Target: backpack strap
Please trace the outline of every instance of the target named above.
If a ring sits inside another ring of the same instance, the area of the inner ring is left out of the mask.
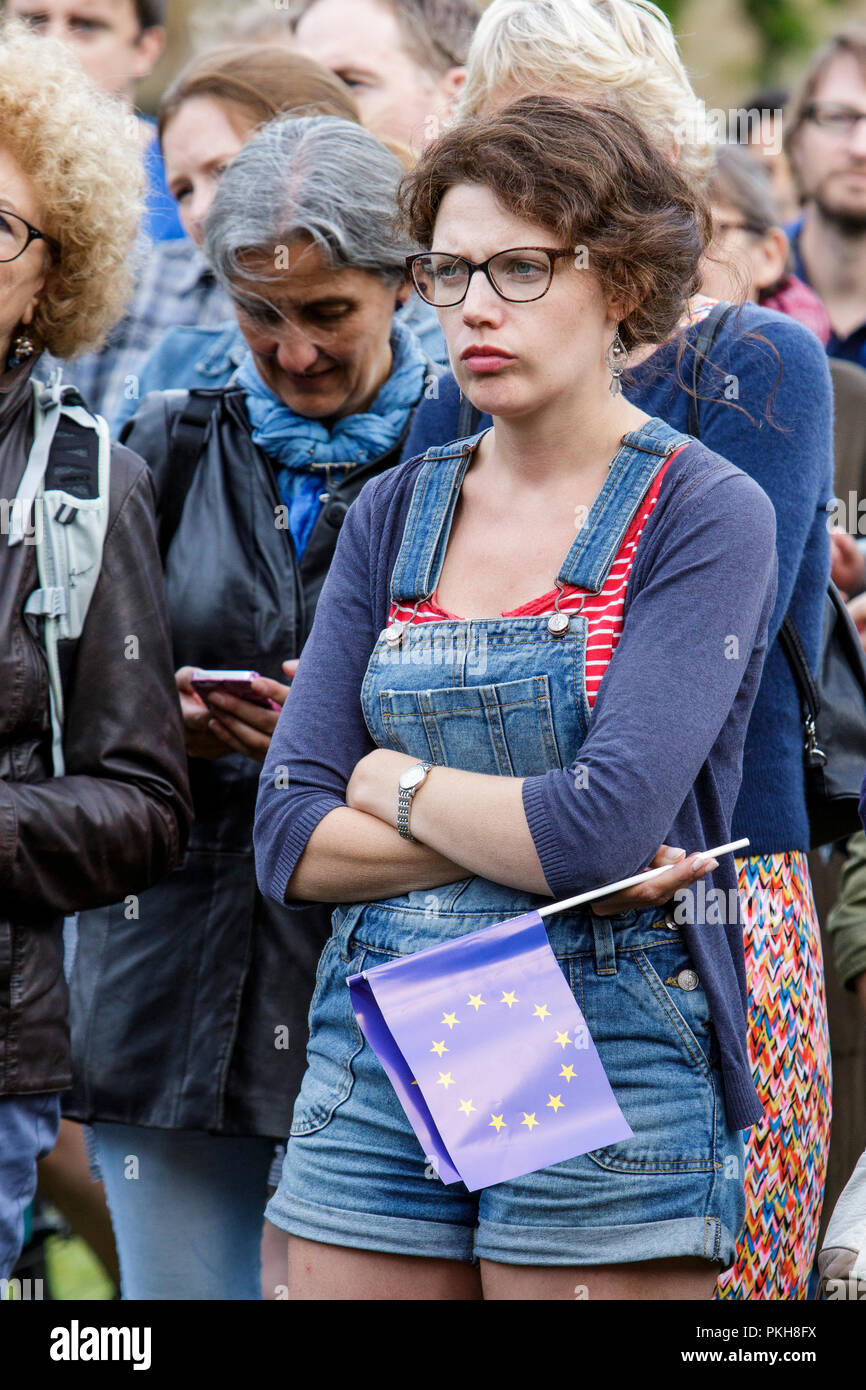
[[[177,393],[177,398],[186,397],[169,426],[167,453],[171,466],[165,473],[158,494],[158,538],[161,559],[164,565],[171,542],[178,528],[186,499],[201,456],[209,425],[217,403],[217,394],[191,391]]]
[[[694,345],[695,355],[693,369],[692,393],[689,397],[687,432],[695,438],[700,439],[699,399],[698,395],[703,369],[712,348],[723,326],[735,311],[735,306],[726,301],[719,301],[711,309],[701,323]]]
[[[111,445],[108,425],[102,417],[89,413],[75,388],[61,386],[59,379],[46,388],[34,380],[34,439],[13,509],[8,544],[34,543],[40,584],[23,605],[26,620],[42,641],[48,670],[54,776],[62,776],[65,769],[63,750],[64,692],[59,649],[61,641],[75,641],[80,637],[101,569],[104,541],[108,525]]]

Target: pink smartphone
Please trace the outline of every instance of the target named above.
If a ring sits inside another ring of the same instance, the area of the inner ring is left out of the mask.
[[[212,692],[219,691],[247,701],[256,705],[280,713],[281,707],[276,701],[253,692],[250,687],[252,682],[260,676],[258,672],[246,670],[200,670],[191,679],[192,688],[204,699]]]

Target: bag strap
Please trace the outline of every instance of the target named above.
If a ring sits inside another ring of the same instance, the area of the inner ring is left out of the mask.
[[[723,326],[735,311],[735,306],[723,300],[715,304],[700,324],[694,347],[695,354],[693,368],[692,393],[689,397],[687,432],[695,438],[700,438],[699,400],[698,396],[703,368],[711,350]]]
[[[158,537],[161,560],[164,564],[172,540],[178,528],[183,510],[202,452],[209,424],[217,404],[216,395],[200,393],[192,390],[186,393],[187,398],[170,429],[168,448],[171,460],[158,501]]]
[[[46,388],[34,380],[34,440],[18,495],[19,517],[32,515],[40,586],[28,596],[23,612],[36,637],[40,636],[48,670],[53,776],[64,776],[65,767],[63,747],[65,684],[70,665],[61,658],[61,641],[78,643],[101,570],[103,546],[108,519],[111,466],[111,441],[105,419],[88,411],[76,389],[62,386],[59,377]],[[10,534],[9,544],[17,544],[22,536]]]
[[[790,614],[788,612],[782,621],[778,635],[780,644],[785,652],[790,664],[795,681],[804,704],[813,721],[817,718],[820,708],[820,700],[817,688],[809,666],[798,630]]]

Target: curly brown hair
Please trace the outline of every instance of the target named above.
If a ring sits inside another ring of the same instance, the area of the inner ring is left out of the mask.
[[[676,328],[688,298],[699,289],[699,260],[712,235],[710,213],[702,193],[691,187],[668,159],[652,144],[635,120],[622,111],[602,106],[577,106],[557,97],[537,96],[522,99],[493,114],[473,118],[453,128],[423,152],[415,168],[403,179],[398,198],[403,221],[412,238],[426,250],[431,247],[438,213],[447,190],[463,182],[486,186],[509,213],[549,230],[564,244],[586,249],[586,260],[606,292],[624,306],[619,332],[626,349],[663,342]]]
[[[121,315],[132,289],[130,255],[141,219],[144,173],[137,119],[116,100],[102,93],[85,77],[73,55],[58,42],[31,34],[20,23],[0,22],[0,128],[3,145],[30,179],[45,213],[41,229],[57,241],[61,250],[50,266],[28,335],[58,358],[69,358],[99,345]]]

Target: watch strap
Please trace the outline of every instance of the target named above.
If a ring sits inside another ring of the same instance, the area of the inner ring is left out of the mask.
[[[411,834],[409,827],[409,821],[412,801],[415,794],[424,779],[420,780],[413,788],[398,787],[398,801],[396,827],[401,837],[413,843],[417,843],[416,837]],[[425,776],[430,771],[433,764],[423,761],[419,764],[424,768]]]

